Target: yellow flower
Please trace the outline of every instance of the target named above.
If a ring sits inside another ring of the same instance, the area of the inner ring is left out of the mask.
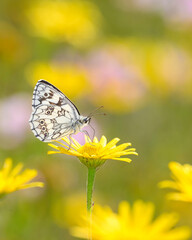
[[[39,1],[34,4],[28,9],[26,11],[26,15],[32,26],[35,33],[40,36],[45,37],[54,41],[66,41],[74,45],[83,45],[85,46],[96,37],[99,31],[99,23],[101,19],[100,13],[97,8],[93,3],[84,1],[76,0],[72,0],[68,1]]]
[[[64,143],[58,142],[61,146],[57,146],[53,144],[48,145],[56,149],[58,151],[51,151],[47,152],[50,154],[55,153],[61,153],[71,155],[78,157],[81,162],[85,165],[89,167],[95,168],[103,164],[106,160],[110,159],[115,160],[128,162],[128,164],[132,160],[121,156],[131,155],[129,154],[138,155],[135,151],[135,148],[126,148],[132,145],[130,144],[132,143],[125,143],[118,146],[116,146],[116,143],[121,139],[115,138],[108,143],[106,137],[102,136],[99,142],[96,136],[93,140],[92,142],[91,139],[85,135],[85,143],[83,146],[78,143],[74,138],[71,138],[71,141],[66,137],[63,138]]]
[[[169,165],[170,171],[171,169],[173,181],[167,180],[168,181],[163,181],[159,183],[159,187],[162,188],[171,188],[178,191],[178,192],[169,193],[167,196],[168,199],[175,200],[190,202],[192,202],[192,165],[186,164],[182,165],[176,162],[170,162]]]
[[[175,226],[179,219],[176,213],[166,213],[162,214],[153,220],[154,216],[154,207],[153,203],[145,203],[139,200],[133,203],[132,210],[128,202],[124,201],[119,204],[119,209],[118,213],[114,213],[109,207],[103,207],[96,205],[93,210],[93,217],[92,228],[93,240],[157,240],[187,240],[190,236],[190,229],[184,226],[178,227]],[[79,227],[75,227],[71,229],[71,235],[81,238],[87,238],[87,223],[81,221]]]
[[[82,215],[86,214],[86,195],[85,197],[83,193],[77,193],[67,196],[65,194],[65,197],[60,199],[58,199],[56,200],[52,210],[54,218],[58,225],[62,227],[66,227],[76,226],[78,223]]]
[[[46,63],[42,62],[38,62],[29,66],[27,72],[27,77],[32,84],[35,85],[37,81],[37,80],[42,79],[48,80],[50,82],[62,91],[67,95],[69,95],[71,99],[72,98],[78,95],[78,96],[85,93],[89,91],[89,86],[87,76],[84,70],[77,65],[67,64],[63,63],[63,64]],[[67,92],[67,89],[70,89],[70,92]]]
[[[37,175],[37,171],[33,169],[27,169],[20,173],[23,167],[23,165],[24,164],[20,163],[14,168],[12,168],[12,159],[8,158],[5,161],[3,166],[1,170],[0,168],[0,193],[1,195],[13,192],[20,189],[24,189],[34,187],[43,187],[43,183],[41,182],[36,182],[28,183]]]
[[[3,61],[12,62],[15,64],[21,63],[22,61],[26,61],[26,58],[28,54],[28,51],[27,46],[24,39],[17,29],[12,25],[9,22],[3,21],[0,20],[0,55],[2,60],[3,58]]]

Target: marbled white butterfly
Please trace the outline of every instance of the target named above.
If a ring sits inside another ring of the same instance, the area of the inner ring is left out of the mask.
[[[49,142],[60,139],[65,136],[70,136],[82,130],[83,127],[90,123],[91,117],[90,115],[86,117],[81,116],[76,106],[58,89],[54,86],[48,82],[44,80],[39,80],[36,85],[34,89],[32,101],[32,113],[29,121],[31,129],[35,136],[40,140],[45,142]]]

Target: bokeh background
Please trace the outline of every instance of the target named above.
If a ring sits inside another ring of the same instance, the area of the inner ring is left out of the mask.
[[[120,201],[125,200],[131,203],[136,200],[152,201],[155,205],[157,214],[173,211],[180,213],[180,221],[178,225],[187,225],[192,227],[192,205],[187,203],[168,201],[164,198],[167,191],[157,188],[158,182],[169,178],[170,172],[167,165],[171,161],[177,161],[181,163],[192,163],[192,0],[95,0],[91,1],[77,0],[62,1],[20,0],[1,0],[0,6],[0,159],[2,163],[7,156],[13,158],[14,163],[23,162],[25,167],[38,169],[39,174],[36,180],[45,181],[45,189],[31,189],[15,192],[2,199],[0,205],[0,231],[1,239],[11,240],[56,239],[76,239],[69,234],[68,229],[79,221],[78,217],[85,206],[86,169],[76,158],[63,155],[47,155],[48,145],[35,138],[30,130],[28,122],[31,111],[31,100],[34,87],[38,79],[45,79],[58,87],[76,104],[80,111],[84,116],[103,104],[106,116],[94,116],[92,121],[97,137],[104,135],[110,140],[115,137],[121,138],[121,142],[131,142],[139,154],[130,164],[109,160],[97,173],[95,186],[94,201],[102,205],[108,205],[115,211]]]

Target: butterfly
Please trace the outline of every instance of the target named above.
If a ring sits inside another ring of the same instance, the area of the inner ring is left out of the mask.
[[[60,90],[50,83],[44,80],[39,80],[36,85],[34,89],[32,101],[32,113],[29,121],[31,129],[35,136],[40,140],[44,142],[49,142],[53,141],[58,140],[66,136],[70,136],[79,132],[80,130],[82,133],[82,128],[90,123],[91,117],[90,115],[86,117],[82,116],[77,108]]]

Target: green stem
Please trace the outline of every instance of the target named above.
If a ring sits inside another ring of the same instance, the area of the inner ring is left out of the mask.
[[[93,202],[92,204],[92,199],[94,183],[95,176],[96,170],[96,168],[88,168],[88,172],[87,187],[87,211],[89,226],[89,239],[91,240],[92,238],[92,206]]]

